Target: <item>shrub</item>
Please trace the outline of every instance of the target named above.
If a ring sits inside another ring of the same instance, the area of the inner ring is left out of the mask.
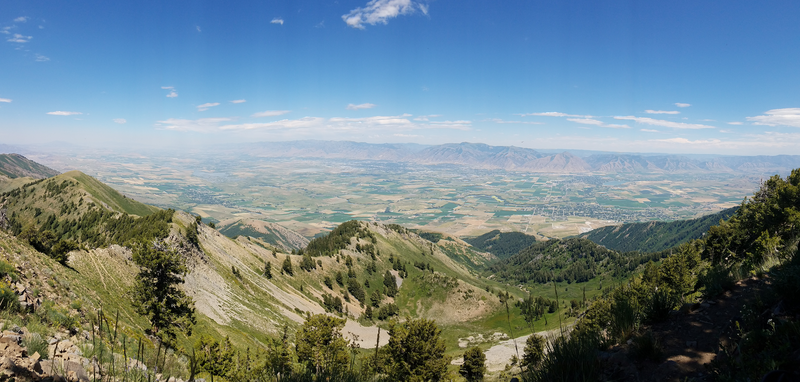
[[[534,333],[530,335],[526,341],[521,365],[527,369],[534,369],[538,367],[544,358],[544,353],[546,342],[544,338]]]
[[[571,335],[559,337],[547,342],[546,346],[548,351],[539,368],[528,370],[523,380],[536,382],[543,381],[583,381],[598,380],[598,376],[601,369],[601,365],[597,357],[597,350],[601,343],[600,336],[597,332],[581,332],[573,331]]]
[[[0,309],[4,310],[13,311],[18,311],[20,306],[17,295],[11,289],[5,282],[0,281]]]
[[[463,357],[464,361],[460,368],[459,373],[469,382],[473,382],[482,381],[486,370],[485,363],[486,357],[484,353],[478,346],[470,348],[466,351]]]
[[[662,355],[662,351],[660,343],[653,335],[650,331],[642,335],[634,337],[632,341],[632,348],[630,349],[630,353],[633,358],[639,360],[650,360],[657,363],[660,362]]]
[[[24,337],[23,344],[27,349],[27,353],[31,355],[38,352],[42,359],[48,359],[48,342],[42,338],[40,334],[36,333],[30,333]]]
[[[703,289],[703,295],[706,297],[714,297],[724,292],[733,288],[735,282],[729,269],[721,265],[715,265],[704,270],[698,277],[698,283]]]

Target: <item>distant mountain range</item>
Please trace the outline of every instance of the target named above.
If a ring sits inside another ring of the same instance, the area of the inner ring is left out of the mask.
[[[235,147],[238,153],[259,157],[316,158],[363,160],[379,160],[436,165],[448,164],[468,166],[473,168],[546,173],[587,173],[592,172],[615,173],[673,173],[708,172],[721,173],[782,173],[800,167],[800,155],[754,156],[712,156],[700,159],[679,155],[657,155],[622,153],[596,153],[581,157],[566,151],[559,153],[545,153],[532,149],[509,146],[493,146],[477,143],[459,143],[428,146],[413,144],[375,144],[346,141],[307,141],[263,142]]]

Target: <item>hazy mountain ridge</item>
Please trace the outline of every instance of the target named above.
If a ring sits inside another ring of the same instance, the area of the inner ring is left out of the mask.
[[[0,154],[0,174],[9,177],[7,178],[29,177],[35,179],[41,179],[51,177],[60,174],[59,172],[55,170],[28,159],[22,155],[13,153],[9,154]]]
[[[380,160],[417,163],[428,165],[450,164],[467,166],[474,168],[547,173],[586,173],[590,172],[623,173],[647,172],[652,173],[734,172],[761,173],[787,172],[800,166],[800,155],[756,156],[720,156],[709,159],[695,159],[680,155],[657,155],[630,153],[593,154],[583,157],[575,155],[568,151],[546,154],[533,149],[510,146],[493,146],[485,144],[468,142],[426,146],[414,144],[376,144],[347,141],[308,141],[270,142],[255,143],[236,148],[237,152],[259,157],[318,158],[364,160]]]

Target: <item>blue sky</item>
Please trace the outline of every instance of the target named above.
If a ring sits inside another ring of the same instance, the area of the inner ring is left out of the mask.
[[[57,141],[106,146],[137,145],[161,146],[302,139],[322,139],[433,144],[465,141],[526,147],[648,152],[743,154],[798,154],[800,145],[800,1],[561,1],[381,0],[217,2],[207,1],[11,1],[0,2],[0,143],[17,144]]]

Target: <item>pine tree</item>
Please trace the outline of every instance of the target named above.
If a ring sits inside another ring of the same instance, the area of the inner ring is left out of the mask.
[[[432,320],[420,319],[416,320],[412,319],[400,324],[393,324],[389,330],[390,339],[386,347],[391,363],[388,368],[389,380],[400,381],[416,380],[427,381],[440,381],[446,373],[449,360],[444,354],[446,349],[445,341],[440,337],[441,331]]]
[[[283,272],[289,275],[289,276],[293,276],[293,269],[291,261],[290,256],[287,255],[282,265]]]
[[[134,281],[133,294],[134,305],[139,314],[147,315],[152,325],[151,331],[168,343],[174,341],[175,335],[174,329],[178,327],[191,336],[191,327],[195,322],[193,300],[177,287],[184,282],[183,277],[187,271],[182,258],[177,252],[159,247],[153,244],[139,244],[133,254],[133,261],[141,268]]]
[[[466,351],[463,357],[464,358],[463,363],[460,368],[459,373],[465,378],[467,382],[477,382],[483,380],[486,369],[485,364],[486,356],[480,348],[476,346],[471,348]]]

